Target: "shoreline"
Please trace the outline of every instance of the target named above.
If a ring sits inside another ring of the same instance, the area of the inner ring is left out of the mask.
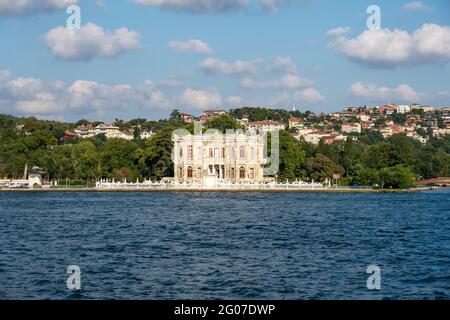
[[[53,188],[31,189],[0,189],[0,193],[12,193],[16,192],[27,193],[59,193],[63,192],[72,193],[92,193],[96,192],[101,193],[112,193],[116,192],[121,193],[168,193],[172,192],[177,193],[410,193],[434,190],[446,189],[449,187],[420,187],[422,188],[406,189],[350,189],[346,188],[326,189],[243,189],[167,189],[133,188]]]

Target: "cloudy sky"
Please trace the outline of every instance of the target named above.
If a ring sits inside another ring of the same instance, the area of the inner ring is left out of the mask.
[[[415,1],[387,0],[370,1],[360,0],[50,0],[0,0],[0,113],[73,121],[82,118],[110,121],[117,117],[125,119],[140,117],[152,119],[165,118],[175,108],[196,114],[205,109],[244,106],[259,106],[330,112],[349,105],[420,102],[442,107],[450,105],[450,0]],[[366,22],[369,15],[365,10],[375,2],[381,9],[381,30],[368,30]],[[67,7],[76,3],[81,9],[81,30],[67,29]]]

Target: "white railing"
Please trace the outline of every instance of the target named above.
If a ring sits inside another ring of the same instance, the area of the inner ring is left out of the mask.
[[[328,188],[319,183],[314,182],[310,183],[300,181],[281,183],[260,183],[244,182],[240,183],[218,182],[213,186],[205,186],[204,184],[197,182],[187,182],[165,181],[154,181],[149,180],[142,182],[117,182],[113,180],[101,180],[96,183],[96,188],[101,189],[145,189],[168,190],[278,190],[311,189],[323,189]]]
[[[0,180],[0,188],[29,188],[30,184],[29,180]]]

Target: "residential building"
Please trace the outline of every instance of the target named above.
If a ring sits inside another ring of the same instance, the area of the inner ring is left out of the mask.
[[[188,124],[192,124],[195,119],[195,117],[194,116],[187,113],[182,112],[181,114],[180,112],[180,116],[183,122],[183,123]]]
[[[204,111],[203,111],[201,116],[200,118],[202,122],[213,119],[213,118],[229,113],[225,110],[206,110]]]
[[[361,133],[362,129],[361,124],[356,122],[345,122],[342,124],[342,128],[341,131],[345,133]]]
[[[297,128],[302,127],[304,126],[303,121],[299,118],[297,118],[293,117],[289,119],[289,129]]]
[[[151,137],[154,133],[151,131],[141,131],[140,138],[143,140],[145,140]]]
[[[380,112],[384,114],[389,115],[394,114],[392,113],[397,112],[397,106],[393,104],[389,104],[389,105],[382,106],[380,109]]]
[[[277,121],[269,120],[265,121],[250,122],[248,125],[248,129],[253,129],[260,133],[269,132],[277,130],[285,130],[285,125]]]
[[[77,136],[84,138],[92,137],[96,135],[96,128],[91,125],[80,125],[82,126],[78,126],[74,131]]]
[[[401,114],[405,114],[410,112],[411,111],[411,107],[408,105],[398,105],[397,108],[397,112]]]

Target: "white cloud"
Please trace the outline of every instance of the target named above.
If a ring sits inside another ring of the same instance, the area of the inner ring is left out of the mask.
[[[5,81],[10,78],[11,74],[10,70],[0,70],[0,85]]]
[[[200,40],[192,39],[194,40],[189,40],[185,42],[177,41],[171,41],[168,45],[168,47],[175,51],[180,52],[192,52],[204,54],[212,54],[213,50],[208,46],[208,44]]]
[[[274,96],[269,99],[269,104],[275,106],[283,107],[288,106],[291,100],[291,96],[289,93],[285,92],[279,92]]]
[[[228,103],[233,106],[241,106],[242,104],[242,98],[239,96],[229,96],[227,99],[227,103]]]
[[[70,60],[83,60],[88,61],[95,57],[113,57],[125,52],[139,48],[139,34],[134,31],[129,31],[125,28],[119,28],[112,33],[107,31],[105,32],[103,28],[92,23],[88,23],[79,30],[73,30],[63,27],[54,28],[44,35],[43,39],[50,49],[53,55],[58,58]]]
[[[292,61],[291,57],[284,57],[286,58],[281,57],[277,57],[275,61],[269,69],[270,72],[276,72],[291,73],[295,73],[297,72],[297,68],[296,64]]]
[[[11,73],[6,70],[0,70],[0,110],[7,112],[17,111],[26,114],[45,114],[59,112],[64,109],[64,102],[60,99],[59,94],[61,86],[61,82],[51,82],[33,78],[24,78],[22,77],[11,79]]]
[[[181,106],[186,109],[193,110],[199,110],[216,107],[222,104],[222,97],[216,89],[196,89],[188,88],[172,91],[175,87],[167,87],[160,82],[146,81],[139,85],[134,86],[126,83],[113,85],[108,85],[88,80],[77,80],[68,85],[60,81],[46,81],[36,78],[12,78],[10,72],[6,70],[0,70],[0,113],[5,113],[44,116],[48,118],[59,118],[68,116],[77,119],[84,117],[109,117],[113,119],[122,115],[130,116],[132,115],[139,116],[149,111],[160,111],[166,113],[177,106]],[[239,104],[241,97],[231,96],[226,100],[231,104]]]
[[[67,8],[70,5],[78,3],[78,0],[20,0],[0,0],[0,15],[22,15],[33,14],[39,12],[47,12],[55,10],[59,10]]]
[[[4,70],[0,70],[0,113],[7,113],[44,116],[48,115],[57,118],[65,114],[81,117],[87,114],[116,116],[121,113],[126,114],[132,111],[137,115],[146,110],[168,110],[177,104],[177,98],[169,98],[158,85],[151,81],[145,81],[142,85],[134,86],[128,84],[108,85],[86,80],[77,80],[68,86],[60,81],[46,81],[35,78],[11,78],[11,72]]]
[[[180,103],[185,106],[196,109],[203,109],[212,108],[216,107],[222,103],[221,95],[217,91],[213,90],[196,90],[189,88],[182,93],[180,99]]]
[[[35,97],[38,93],[43,91],[43,81],[39,79],[31,78],[24,78],[20,77],[9,82],[9,88],[12,95],[16,97],[26,98],[30,98]]]
[[[145,81],[143,85],[138,88],[137,93],[137,105],[143,106],[147,108],[164,108],[164,109],[172,107],[174,104],[169,97],[166,96],[160,88],[151,81]],[[162,84],[163,86],[167,86],[166,84]]]
[[[69,101],[68,108],[90,108],[97,109],[126,107],[130,98],[132,97],[132,90],[131,86],[126,84],[111,86],[100,84],[94,81],[76,80],[67,90]]]
[[[299,77],[298,75],[288,74],[277,80],[272,80],[261,82],[257,82],[249,78],[246,78],[241,81],[241,87],[248,89],[295,89],[307,87],[312,85],[313,83],[311,80]]]
[[[293,96],[293,100],[297,102],[302,103],[306,105],[313,105],[322,103],[325,101],[325,97],[319,92],[315,89],[313,88],[307,88],[295,92]]]
[[[172,103],[158,87],[151,81],[145,81],[141,86],[133,87],[129,84],[109,85],[104,85],[93,81],[77,80],[66,90],[68,98],[68,108],[77,109],[92,109],[96,110],[121,109],[126,110],[131,107],[146,108],[155,108],[159,109],[171,107]]]
[[[338,27],[333,29],[332,29],[328,31],[326,35],[329,37],[338,37],[343,35],[351,31],[350,27]]]
[[[260,0],[259,1],[264,8],[270,11],[276,11],[280,8],[282,0]]]
[[[337,36],[331,44],[335,49],[348,58],[357,62],[377,67],[413,66],[419,64],[445,63],[450,62],[450,27],[433,24],[425,24],[411,34],[406,31],[397,29],[393,30],[388,29],[372,30],[366,30],[355,38],[348,38],[345,36]]]
[[[33,100],[20,100],[16,102],[16,106],[17,110],[23,113],[28,114],[42,114],[57,113],[62,111],[64,106],[59,102],[58,97],[51,93],[47,92],[38,92]]]
[[[413,2],[409,2],[403,5],[402,7],[404,10],[415,11],[420,11],[431,12],[432,10],[431,8],[423,4],[422,2],[418,1],[411,1]]]
[[[254,74],[258,73],[261,64],[263,60],[261,59],[249,60],[247,61],[239,60],[232,62],[227,61],[215,58],[207,58],[199,65],[202,70],[207,73],[213,74],[232,75],[237,75]]]
[[[393,102],[398,101],[412,103],[417,102],[421,102],[425,98],[425,94],[420,92],[416,91],[407,84],[401,84],[396,87],[392,88],[387,87],[383,86],[380,87],[374,84],[367,82],[358,82],[351,85],[349,90],[351,95],[357,97],[362,98],[368,101],[374,101],[382,102],[391,101]]]

